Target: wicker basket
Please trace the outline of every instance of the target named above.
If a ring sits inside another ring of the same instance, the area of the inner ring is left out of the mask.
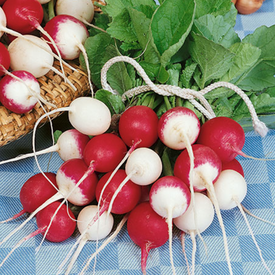
[[[44,76],[38,79],[42,97],[51,103],[55,104],[57,108],[69,106],[74,99],[81,96],[87,95],[90,91],[87,75],[82,71],[80,67],[74,64],[70,64],[78,70],[73,70],[67,66],[64,65],[64,70],[66,76],[76,88],[76,92],[67,82],[66,84],[62,77],[56,74],[51,70]],[[32,111],[24,114],[15,114],[5,108],[4,106],[0,105],[0,146],[4,145],[20,138],[32,131],[38,118],[45,113],[39,102]],[[60,63],[56,60],[53,66],[61,72]],[[43,105],[46,111],[54,110],[54,107]],[[50,117],[53,119],[62,113],[58,112]],[[44,124],[47,120],[47,119],[41,121],[40,126]]]

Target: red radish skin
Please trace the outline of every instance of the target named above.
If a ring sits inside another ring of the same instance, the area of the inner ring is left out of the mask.
[[[208,181],[212,182],[214,183],[217,179],[221,171],[222,167],[222,162],[214,151],[209,147],[199,144],[193,144],[192,148],[194,155],[193,185],[194,189],[197,192],[206,191],[206,184],[202,184],[202,178],[207,175]],[[190,159],[187,150],[183,150],[177,158],[175,162],[174,169],[174,175],[179,178],[184,182],[190,186]]]
[[[45,172],[46,177],[41,173],[36,174],[28,179],[21,188],[20,193],[20,201],[22,205],[23,209],[17,214],[10,218],[6,220],[1,222],[1,223],[10,221],[17,218],[26,213],[31,213],[47,200],[55,194],[57,189],[56,178],[55,173]],[[48,183],[48,179],[50,180],[52,184]]]
[[[159,247],[163,245],[168,241],[169,237],[168,231],[168,227],[167,223],[164,218],[157,214],[152,208],[149,202],[143,202],[135,207],[130,213],[128,218],[127,225],[127,230],[130,237],[133,242],[141,248],[141,269],[143,274],[146,274],[146,266],[148,255],[151,249]]]
[[[238,155],[245,156],[243,152],[241,151],[245,143],[245,134],[243,129],[239,123],[230,118],[226,117],[216,117],[207,121],[202,125],[199,136],[197,140],[197,143],[205,145],[213,149],[217,154],[220,158],[222,162],[228,162],[234,159]]]
[[[15,71],[11,74],[21,79],[25,84],[9,75],[5,75],[0,82],[0,100],[3,105],[8,109],[13,112],[19,114],[27,113],[34,108],[38,101],[38,97],[40,96],[40,87],[39,83],[35,77],[29,72],[20,70],[21,71]],[[30,92],[30,88],[34,93]]]
[[[173,273],[174,274],[176,273],[173,261],[172,248],[172,235],[173,219],[183,214],[188,208],[190,204],[191,198],[191,194],[189,189],[187,185],[180,179],[174,176],[165,176],[158,179],[152,186],[149,195],[149,201],[151,206],[157,214],[167,219],[167,222],[169,230],[169,242],[170,260]]]
[[[232,161],[224,163],[222,163],[222,170],[225,170],[229,169],[234,170],[239,173],[244,177],[244,172],[243,168],[241,164],[237,159],[233,159]]]
[[[5,74],[5,70],[8,70],[10,66],[10,56],[8,51],[5,45],[4,44],[0,42],[0,77],[4,75]],[[2,67],[2,65],[4,67],[4,71]]]
[[[83,157],[86,164],[89,165],[94,164],[94,169],[98,172],[104,172],[102,173],[108,172],[114,169],[124,157],[127,151],[127,147],[121,138],[114,134],[110,133],[106,133],[93,137],[91,139],[85,147]]]
[[[132,106],[123,112],[120,117],[119,124],[119,133],[121,137],[127,146],[135,148],[144,147],[150,147],[157,141],[158,135],[157,131],[158,123],[158,118],[156,114],[150,107],[144,106]]]

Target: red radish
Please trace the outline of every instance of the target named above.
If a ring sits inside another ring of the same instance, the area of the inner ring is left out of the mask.
[[[58,200],[63,199],[63,201],[60,205],[61,208],[64,203],[65,198],[69,200],[73,205],[83,206],[93,201],[95,197],[95,190],[98,179],[96,174],[89,171],[87,166],[82,159],[72,159],[63,163],[58,170],[56,176],[56,181],[59,191],[54,195],[39,206],[36,210],[32,212],[28,218],[3,239],[0,243],[0,245],[6,241],[14,234],[19,230],[38,213],[47,206],[53,202]],[[84,177],[80,184],[76,188],[76,183],[78,183],[82,177]],[[48,227],[45,233],[47,236]],[[53,215],[52,220],[54,219],[55,215]],[[73,189],[75,192],[71,194]],[[59,209],[58,207],[56,213]]]
[[[69,129],[62,133],[59,137],[56,144],[55,144],[50,147],[37,152],[35,152],[36,156],[41,155],[46,153],[57,152],[62,160],[66,161],[73,158],[83,158],[83,152],[85,147],[90,139],[89,136],[85,135],[81,133],[75,129]],[[21,155],[15,158],[6,160],[0,161],[0,165],[3,164],[23,159],[34,156],[34,153],[31,153],[27,154]]]
[[[94,6],[92,0],[78,0],[77,5],[74,5],[74,1],[68,0],[57,0],[55,6],[56,15],[67,14],[65,15],[70,15],[76,18],[81,21],[85,24],[87,24],[91,23],[94,17]]]
[[[45,102],[45,100],[41,97],[40,92],[40,86],[37,80],[32,74],[27,71],[15,71],[10,74],[3,77],[0,81],[0,102],[9,110],[15,113],[20,114],[26,113],[33,109],[39,100]]]
[[[222,162],[214,151],[210,148],[206,146],[199,144],[193,144],[192,148],[194,156],[194,163],[193,176],[192,174],[193,180],[193,186],[195,191],[199,192],[203,191],[207,189],[207,184],[201,179],[206,177],[209,182],[215,182],[219,175],[221,171],[222,167]],[[189,185],[190,183],[190,176],[191,176],[189,172],[190,168],[190,160],[187,149],[184,149],[177,158],[175,162],[174,169],[174,175],[181,179],[184,182]]]
[[[162,170],[162,162],[158,154],[150,148],[142,147],[143,148],[138,148],[133,151],[129,157],[126,163],[125,167],[125,171],[127,175],[123,181],[120,184],[111,199],[109,206],[108,213],[110,213],[112,208],[113,203],[116,197],[120,191],[129,179],[136,184],[141,186],[150,185],[160,177]],[[104,193],[104,186],[102,190]],[[101,200],[99,197],[99,204]]]
[[[222,166],[221,161],[215,152],[209,147],[204,145],[198,144],[193,144],[192,148],[194,155],[194,165],[193,172],[194,173],[190,174],[191,167],[189,158],[187,153],[181,153],[175,163],[174,170],[174,174],[184,180],[190,185],[190,177],[192,176],[193,182],[197,189],[201,191],[206,189],[212,195],[212,199],[216,212],[221,228],[223,235],[225,251],[226,256],[230,274],[232,274],[232,269],[228,249],[227,239],[225,230],[219,206],[217,199],[215,195],[213,183],[214,184],[220,174]],[[196,211],[195,200],[196,198],[192,197],[192,205]],[[182,167],[186,167],[188,168],[182,171]]]
[[[56,179],[56,174],[48,172],[44,175],[41,173],[36,174],[28,179],[21,188],[20,195],[20,201],[22,205],[23,209],[17,214],[10,218],[6,220],[1,222],[1,223],[10,221],[17,218],[26,213],[31,213],[34,211],[42,204],[56,193],[57,188]],[[49,179],[50,181],[52,184],[49,183]]]
[[[265,268],[269,274],[273,274],[268,267],[264,259],[263,258],[261,250],[258,245],[251,227],[249,223],[242,207],[241,203],[245,197],[247,192],[247,185],[245,180],[243,176],[239,173],[234,170],[227,169],[227,170],[222,171],[214,186],[215,195],[217,199],[220,209],[225,210],[229,210],[238,207],[245,221],[258,252],[262,262]],[[212,193],[207,195],[212,199]]]
[[[178,217],[173,219],[173,222],[175,226],[184,232],[190,235],[193,244],[192,261],[192,271],[194,275],[195,265],[196,243],[195,236],[201,233],[207,229],[213,221],[214,217],[214,210],[213,205],[210,199],[205,195],[201,193],[196,192],[194,195],[196,201],[195,205],[192,202],[185,213]],[[194,211],[194,205],[196,208]],[[184,243],[184,240],[181,241]]]
[[[91,226],[89,226],[89,221],[94,219],[97,214],[97,205],[88,205],[81,210],[77,218],[77,227],[79,231],[83,236],[79,242],[78,247],[72,257],[65,274],[69,274],[76,260],[83,248],[87,241],[93,241],[102,239],[108,236],[112,229],[114,223],[114,219],[112,215],[107,214],[107,212],[102,213],[97,221]],[[85,232],[85,234],[82,233]]]
[[[228,162],[234,159],[238,155],[246,156],[242,151],[241,151],[245,143],[245,134],[243,129],[239,123],[230,118],[226,117],[216,117],[207,121],[202,125],[199,136],[197,142],[198,143],[205,145],[213,149],[217,154],[223,162]]]
[[[46,236],[45,235],[46,239],[52,242],[60,242],[64,241],[70,237],[73,233],[76,227],[75,217],[72,211],[63,205],[58,212],[58,214],[53,221],[50,227]],[[45,234],[46,229],[49,227],[49,222],[53,214],[59,206],[60,202],[54,202],[49,205],[38,213],[36,217],[36,221],[37,223],[38,229],[22,239],[16,244],[0,265],[0,268],[13,252],[17,248],[23,243],[29,239],[39,234]]]
[[[222,170],[225,170],[229,169],[234,170],[239,173],[244,177],[244,172],[243,168],[241,164],[237,159],[233,159],[232,161],[224,163],[222,163]]]
[[[68,60],[72,60],[78,58],[81,52],[83,54],[86,66],[87,73],[91,91],[93,92],[93,88],[90,77],[90,72],[88,58],[86,51],[84,47],[84,43],[89,36],[89,33],[86,27],[81,21],[74,17],[69,15],[61,14],[62,15],[57,15],[47,22],[44,29],[50,36],[54,40],[54,44],[55,44],[63,59]],[[44,39],[48,41],[49,39],[47,36],[43,35]],[[52,45],[52,49],[55,53],[57,51]]]
[[[6,0],[0,0],[0,5],[3,5]]]
[[[175,268],[173,263],[172,248],[172,233],[173,219],[183,214],[188,208],[190,204],[191,196],[189,189],[185,183],[180,179],[174,176],[164,176],[157,180],[152,186],[149,195],[150,199],[149,199],[151,207],[153,208],[155,212],[164,218],[166,218],[169,230],[169,242],[170,258],[173,274],[175,274]]]
[[[5,70],[8,70],[10,66],[10,56],[8,51],[6,47],[3,43],[0,42],[0,77],[4,75],[5,74]],[[4,69],[3,71],[2,67],[3,65]]]
[[[145,202],[138,205],[130,212],[127,223],[127,230],[130,237],[133,242],[141,248],[141,269],[143,274],[146,274],[146,266],[148,255],[151,249],[159,247],[163,245],[168,241],[169,237],[168,231],[168,227],[167,223],[164,218],[156,213],[152,208],[149,202]]]

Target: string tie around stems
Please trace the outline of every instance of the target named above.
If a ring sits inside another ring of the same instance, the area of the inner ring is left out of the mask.
[[[114,94],[118,94],[119,93],[111,88],[107,81],[107,73],[110,67],[114,64],[118,62],[126,62],[130,64],[135,68],[146,84],[146,85],[139,86],[131,89],[125,92],[122,96],[123,101],[136,95],[149,91],[153,91],[158,94],[164,96],[168,96],[175,95],[190,101],[197,109],[209,119],[210,119],[216,116],[211,106],[204,96],[204,95],[213,90],[222,87],[228,88],[235,92],[243,99],[247,106],[249,110],[252,119],[253,129],[263,137],[268,133],[268,129],[264,122],[260,121],[258,117],[254,107],[251,101],[244,91],[235,85],[231,83],[222,81],[211,84],[200,91],[196,91],[192,89],[185,88],[181,88],[173,85],[155,84],[152,82],[144,70],[138,62],[132,58],[127,56],[116,56],[107,61],[104,65],[101,71],[101,82],[102,88]],[[200,103],[196,100],[197,98],[200,102]]]

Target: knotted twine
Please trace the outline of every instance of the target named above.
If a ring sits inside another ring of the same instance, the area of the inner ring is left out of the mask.
[[[135,68],[142,78],[146,84],[136,87],[125,92],[122,96],[122,100],[124,101],[128,98],[130,98],[141,93],[149,91],[153,91],[158,94],[164,96],[170,96],[174,95],[190,101],[195,107],[209,119],[213,118],[216,116],[211,106],[204,96],[204,95],[213,90],[217,88],[224,87],[230,89],[239,95],[243,99],[246,104],[251,115],[253,128],[262,137],[266,136],[268,129],[264,122],[260,121],[253,105],[251,101],[247,95],[237,86],[231,83],[222,81],[211,84],[200,91],[196,91],[192,89],[185,88],[181,88],[175,85],[155,84],[152,82],[144,70],[139,64],[139,63],[132,58],[127,56],[119,56],[112,58],[105,63],[101,71],[101,82],[102,88],[114,94],[118,94],[118,92],[112,89],[107,82],[107,73],[110,67],[114,64],[118,62],[126,62],[130,64]],[[200,102],[200,103],[196,100],[197,98]]]

